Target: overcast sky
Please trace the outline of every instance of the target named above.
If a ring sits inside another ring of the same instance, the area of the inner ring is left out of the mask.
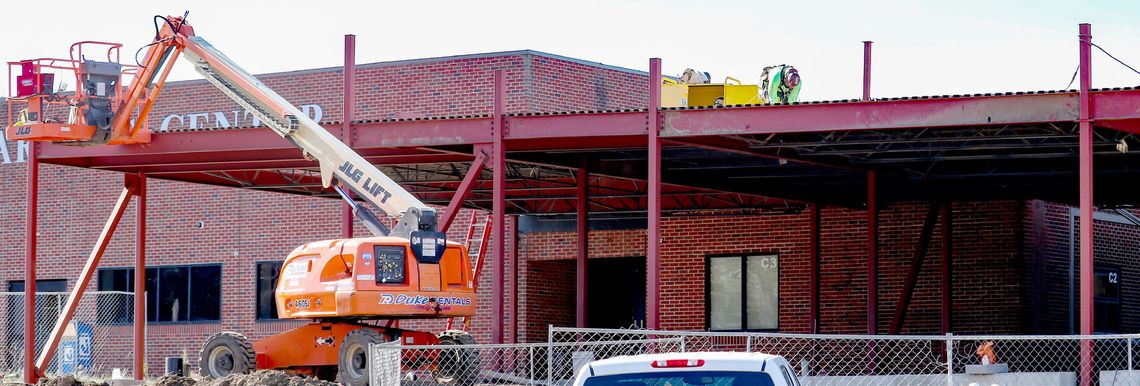
[[[202,36],[254,74],[342,65],[344,34],[357,34],[357,63],[524,49],[536,50],[646,71],[649,57],[662,57],[665,74],[678,74],[688,66],[712,73],[714,80],[729,75],[755,83],[764,65],[787,63],[798,67],[805,82],[801,100],[855,99],[861,94],[862,40],[875,40],[872,94],[877,97],[1007,91],[1059,89],[1067,85],[1077,63],[1077,23],[1092,22],[1094,41],[1122,60],[1140,69],[1140,1],[945,1],[650,1],[646,0],[574,1],[373,1],[369,2],[307,1],[134,1],[6,2],[3,6],[9,28],[5,38],[0,40],[0,53],[6,62],[35,57],[66,57],[69,44],[80,39],[124,42],[124,56],[129,56],[153,37],[152,15],[190,13],[189,22]],[[1093,68],[1094,87],[1140,85],[1140,76],[1095,51]],[[181,62],[171,79],[197,79],[198,75]]]

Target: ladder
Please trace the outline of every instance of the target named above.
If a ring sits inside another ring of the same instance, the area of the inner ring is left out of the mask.
[[[469,256],[475,260],[473,268],[473,289],[478,291],[478,284],[492,228],[492,217],[488,214],[483,213],[483,221],[480,221],[480,212],[473,212],[465,241]],[[468,330],[470,323],[470,317],[463,319],[463,330]],[[454,323],[454,318],[448,318],[447,330],[452,330]]]

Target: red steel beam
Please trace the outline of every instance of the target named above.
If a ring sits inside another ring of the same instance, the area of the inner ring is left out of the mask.
[[[872,171],[867,173],[867,232],[868,238],[867,253],[868,257],[867,262],[867,328],[868,334],[877,334],[877,316],[878,308],[877,304],[878,290],[877,282],[878,266],[877,252],[878,242],[878,211],[876,187],[876,173]]]
[[[511,133],[507,138],[512,140],[525,139],[564,137],[587,137],[592,138],[596,141],[604,137],[639,135],[644,135],[645,117],[645,112],[612,112],[608,113],[587,113],[555,115],[516,116],[508,117],[506,122],[511,129]]]
[[[664,120],[661,136],[669,137],[821,131],[963,126],[1074,121],[1078,119],[1079,96],[1075,93],[982,96],[866,102],[859,102],[696,110],[672,110],[663,112]],[[133,157],[152,155],[163,157],[186,153],[204,153],[218,156],[259,150],[286,150],[298,153],[295,147],[269,130],[253,128],[249,129],[159,133],[147,145],[78,147],[55,144],[41,144],[40,157],[42,162],[75,164],[86,167],[100,166],[94,157]],[[645,129],[640,112],[612,112],[541,116],[517,116],[506,118],[512,130],[506,137],[512,144],[544,146],[548,148],[562,148],[547,139],[562,138],[575,143],[568,147],[626,146],[644,144]],[[361,153],[373,149],[491,143],[491,117],[470,118],[359,122],[352,125],[355,131],[353,146]],[[1092,114],[1104,122],[1140,119],[1140,111],[1134,108],[1140,101],[1140,90],[1107,90],[1090,93]],[[344,124],[334,124],[329,129],[338,130]]]
[[[1140,109],[1136,108],[1140,103],[1140,90],[1136,89],[1125,90],[1091,91],[1087,94],[1090,98],[1089,109],[1089,115],[1096,117],[1098,126],[1102,125],[1116,128],[1115,121],[1124,121],[1131,124],[1120,128],[1133,133],[1140,134],[1140,128],[1136,124],[1136,120],[1140,118]]]
[[[576,233],[577,239],[576,278],[576,326],[580,328],[587,327],[588,272],[589,239],[588,212],[588,173],[587,162],[583,160],[583,167],[577,171],[577,190],[576,199],[577,221]]]
[[[38,192],[38,177],[39,163],[37,153],[37,142],[31,141],[29,145],[27,167],[26,250],[25,260],[24,325],[24,345],[23,349],[24,365],[24,379],[26,384],[37,384],[39,377],[34,362],[30,359],[35,356],[35,328],[36,268],[37,230]]]
[[[651,58],[650,62],[648,123],[647,131],[648,135],[648,169],[647,214],[648,218],[647,235],[647,293],[646,321],[648,329],[660,329],[661,284],[660,279],[661,205],[661,157],[660,116],[662,75],[660,58]]]
[[[862,101],[871,101],[871,95],[870,90],[871,84],[872,42],[873,41],[863,41],[864,47],[863,76],[863,88]]]
[[[665,111],[661,136],[668,137],[815,132],[846,130],[862,130],[989,125],[1070,121],[1077,119],[1076,95],[1069,93],[950,98],[838,103],[715,109],[679,110]]]
[[[1094,334],[1093,253],[1094,246],[1093,229],[1094,216],[1093,181],[1093,136],[1090,111],[1091,63],[1091,43],[1092,37],[1090,24],[1082,23],[1079,27],[1079,49],[1080,93],[1079,116],[1079,208],[1080,217],[1079,232],[1080,334],[1089,335]],[[1081,340],[1081,356],[1080,377],[1081,385],[1090,385],[1092,381],[1093,361],[1092,340]]]
[[[487,157],[486,153],[482,151],[477,151],[475,158],[466,174],[449,203],[444,212],[444,217],[439,228],[440,231],[446,232],[460,210],[465,199],[469,195],[482,171]]]
[[[506,160],[503,119],[505,114],[505,84],[503,70],[496,70],[494,74],[494,112],[492,121],[493,145],[493,199],[492,208],[494,240],[494,269],[492,273],[492,314],[491,339],[493,344],[499,344],[503,342],[504,334],[504,284],[505,272],[504,267],[505,257],[504,233],[506,205],[505,195],[506,165]]]
[[[353,128],[351,123],[354,115],[355,36],[347,33],[344,38],[343,93],[342,107],[343,111],[342,125],[340,138],[343,143],[351,149],[353,145]],[[354,234],[354,218],[352,212],[352,206],[346,202],[342,202],[341,207],[342,227],[342,238],[351,238]],[[346,193],[347,197],[352,197],[351,188]]]
[[[41,375],[46,370],[63,336],[66,326],[71,320],[87,287],[112,236],[132,196],[138,189],[137,180],[130,178],[127,185],[123,189],[117,201],[111,214],[97,240],[63,308],[39,356],[36,360],[36,369]],[[136,270],[145,269],[145,267],[136,267]],[[142,289],[136,288],[136,294]]]
[[[146,298],[144,294],[146,279],[146,212],[147,176],[143,173],[138,173],[135,178],[137,188],[135,192],[136,198],[136,240],[134,286],[134,372],[136,380],[142,380],[146,377],[145,358],[146,324]]]
[[[923,263],[927,254],[937,220],[940,206],[936,203],[931,203],[924,221],[915,250],[909,271],[895,308],[890,329],[890,334],[895,335],[900,334],[905,321],[906,314],[910,305]]]
[[[44,159],[107,157],[119,156],[132,157],[147,155],[169,156],[173,154],[192,153],[223,153],[247,151],[280,150],[292,150],[300,154],[296,147],[270,130],[263,128],[177,132],[160,132],[153,135],[150,143],[142,145],[100,146],[80,147],[49,143],[42,144],[42,155]]]
[[[941,241],[941,333],[944,334],[950,333],[951,329],[952,295],[952,242],[953,238],[952,215],[952,203],[948,201],[942,204],[940,211],[943,221],[941,227],[942,238]]]
[[[315,162],[304,158],[298,147],[252,150],[236,149],[232,150],[182,152],[163,154],[125,155],[102,155],[79,159],[84,162],[66,162],[71,159],[63,159],[60,163],[73,164],[77,166],[108,169],[119,169],[136,168],[160,165],[165,166],[199,166],[201,170],[213,171],[215,167],[225,169],[228,165],[241,164],[257,165],[262,168],[271,168],[278,165],[302,162],[313,167]],[[373,149],[364,149],[354,148],[356,152],[366,159],[380,161],[388,159],[410,159],[417,157],[440,156],[438,152],[411,148]]]
[[[493,118],[462,118],[458,119],[434,119],[424,120],[359,122],[353,124],[356,128],[356,146],[363,148],[412,147],[474,144],[491,142],[494,140],[492,132]]]
[[[301,159],[294,160],[279,160],[257,161],[189,163],[176,163],[168,165],[157,163],[152,165],[100,167],[95,169],[111,170],[126,172],[145,172],[152,175],[161,174],[230,171],[241,171],[314,168],[318,166],[315,162]],[[471,158],[442,154],[424,154],[420,155],[383,157],[385,156],[362,156],[366,160],[376,166],[429,164],[434,163],[465,162]]]

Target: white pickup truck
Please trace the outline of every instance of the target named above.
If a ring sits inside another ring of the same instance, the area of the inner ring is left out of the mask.
[[[573,386],[800,386],[799,380],[787,361],[781,356],[757,353],[719,352],[692,352],[683,353],[653,354],[617,357],[595,361],[583,366],[576,375]]]

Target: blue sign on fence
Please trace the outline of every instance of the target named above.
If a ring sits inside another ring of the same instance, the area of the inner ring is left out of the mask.
[[[93,329],[91,325],[79,322],[73,322],[74,331],[74,335],[65,335],[60,345],[58,353],[59,372],[62,374],[75,374],[79,372],[87,371],[92,368],[93,360],[92,356],[93,350]]]
[[[87,370],[92,369],[93,359],[92,355],[93,351],[93,329],[91,325],[84,323],[76,323],[77,337],[77,364],[80,369]]]
[[[74,374],[77,369],[77,344],[73,341],[68,342],[62,342],[60,346],[60,372],[64,374]]]

